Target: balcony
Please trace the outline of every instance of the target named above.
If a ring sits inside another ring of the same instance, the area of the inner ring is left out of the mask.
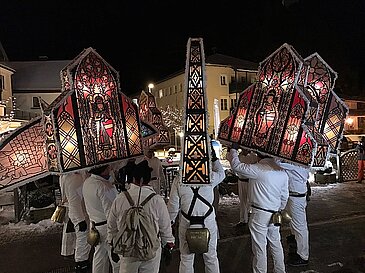
[[[252,84],[251,83],[245,82],[241,82],[231,81],[233,82],[229,83],[229,94],[241,93],[243,91],[248,87]]]

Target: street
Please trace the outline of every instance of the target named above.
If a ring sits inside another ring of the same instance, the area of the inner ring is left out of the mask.
[[[365,184],[358,184],[354,182],[338,183],[323,185],[312,184],[312,196],[308,206],[308,219],[310,234],[310,259],[309,266],[295,268],[287,266],[287,273],[312,272],[324,273],[331,272],[343,273],[348,272],[354,273],[365,272],[365,240],[364,236],[365,216]],[[66,260],[59,254],[61,234],[61,228],[38,236],[20,236],[0,245],[0,273],[49,273],[72,272],[72,261]],[[242,273],[251,272],[251,253],[250,238],[248,230],[238,231],[234,226],[238,219],[238,196],[225,196],[221,198],[217,215],[220,234],[218,253],[220,259],[221,273]],[[175,249],[171,264],[166,268],[162,266],[160,273],[173,273],[178,272],[179,253]],[[204,269],[201,257],[197,257],[195,265],[196,269],[195,273],[203,273]],[[287,226],[283,226],[281,230],[284,250],[288,251],[285,238],[289,231]],[[273,272],[271,260],[268,266],[268,272]],[[4,228],[0,225],[0,237]]]

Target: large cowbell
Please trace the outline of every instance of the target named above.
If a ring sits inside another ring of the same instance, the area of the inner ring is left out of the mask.
[[[101,165],[143,155],[141,127],[137,107],[133,102],[120,91],[119,74],[91,48],[87,48],[61,71],[62,93],[49,105],[42,105],[42,116],[35,118],[9,135],[0,145],[0,191],[4,189],[9,190],[48,175],[70,172],[82,169],[89,169],[95,166]]]
[[[210,184],[211,159],[210,161],[211,154],[210,141],[208,135],[208,121],[206,93],[205,66],[205,58],[202,38],[189,38],[187,45],[187,53],[185,75],[185,97],[184,134],[181,154],[182,156],[180,170],[183,184],[201,186]]]

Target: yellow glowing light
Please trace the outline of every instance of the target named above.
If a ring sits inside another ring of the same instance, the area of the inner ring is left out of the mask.
[[[354,119],[350,117],[346,119],[345,122],[347,125],[351,126],[353,124],[354,120]]]
[[[16,152],[15,156],[16,160],[14,162],[15,165],[20,166],[25,163],[26,157],[26,155],[22,152]]]

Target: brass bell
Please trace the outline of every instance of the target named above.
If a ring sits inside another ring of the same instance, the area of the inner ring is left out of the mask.
[[[291,215],[285,210],[281,211],[281,214],[283,222],[289,223],[292,219]]]
[[[58,205],[55,210],[52,216],[51,215],[51,220],[54,222],[62,223],[64,220],[66,212],[66,207],[61,205]]]
[[[95,245],[99,244],[100,239],[100,235],[98,231],[95,227],[95,223],[93,222],[91,222],[91,227],[88,234],[87,235],[87,242],[92,246],[97,246]]]
[[[186,238],[188,246],[190,253],[200,254],[208,252],[210,237],[210,233],[208,228],[202,227],[204,228],[188,228],[186,231]]]
[[[282,216],[280,212],[275,212],[272,216],[272,221],[275,227],[276,226],[281,226],[282,222]]]

